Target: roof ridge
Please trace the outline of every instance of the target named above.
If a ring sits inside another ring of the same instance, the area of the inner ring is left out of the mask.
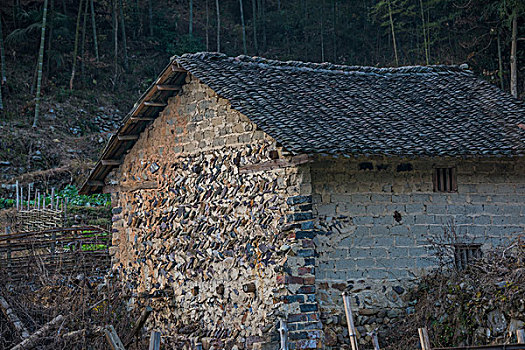
[[[282,69],[308,70],[321,72],[350,73],[352,72],[370,74],[425,74],[448,73],[457,73],[471,75],[474,73],[468,69],[467,64],[457,65],[434,65],[424,66],[416,65],[412,66],[390,67],[356,66],[340,65],[327,62],[323,63],[306,62],[293,60],[285,61],[263,58],[265,57],[241,55],[235,57],[227,56],[226,54],[214,52],[199,52],[197,53],[189,53],[173,57],[175,60],[179,59],[222,60],[237,63],[254,64]]]

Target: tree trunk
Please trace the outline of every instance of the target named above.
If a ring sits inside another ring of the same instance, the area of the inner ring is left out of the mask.
[[[242,29],[243,47],[243,51],[245,56],[247,54],[246,37],[246,32],[244,16],[243,4],[243,0],[239,0],[240,10],[241,21]]]
[[[94,7],[94,0],[90,0],[91,14],[92,29],[93,31],[94,49],[95,53],[96,61],[99,62],[98,41],[97,38],[96,23]]]
[[[216,0],[216,5],[217,23],[217,52],[220,52],[220,15],[219,0]]]
[[[321,62],[325,62],[325,57],[324,38],[324,16],[325,0],[323,0],[321,3],[321,7],[320,11],[321,19],[320,37],[321,51]]]
[[[49,26],[49,32],[47,46],[47,54],[48,52],[46,59],[46,73],[47,79],[49,79],[50,73],[50,54],[52,47],[53,24],[54,12],[54,0],[51,0],[49,8],[50,21]]]
[[[500,82],[501,89],[504,90],[503,71],[502,55],[501,46],[501,42],[499,29],[498,28],[497,39],[498,59],[498,75]]]
[[[124,67],[126,71],[129,69],[128,57],[127,52],[127,44],[126,35],[125,24],[125,20],[123,12],[123,4],[122,0],[118,0],[119,9],[120,23],[121,29],[122,41],[124,57]]]
[[[267,50],[267,39],[266,20],[266,15],[265,4],[265,0],[261,0],[261,19],[262,27],[263,41],[262,46],[264,50]]]
[[[45,41],[45,33],[47,17],[47,12],[48,0],[44,0],[43,18],[42,23],[41,36],[39,52],[38,66],[37,89],[35,103],[35,114],[32,127],[36,129],[39,116],[40,104],[41,83],[42,79],[42,71],[44,51]]]
[[[333,0],[332,13],[332,31],[333,51],[333,62],[336,63],[337,61],[337,39],[336,41],[337,33],[337,19],[336,0]]]
[[[257,32],[257,21],[256,4],[256,0],[252,0],[252,12],[253,32],[253,37],[254,43],[255,53],[257,56],[259,49],[258,51]]]
[[[208,0],[206,0],[206,26],[205,30],[206,42],[206,51],[209,51],[209,4]]]
[[[152,0],[148,0],[148,5],[149,23],[149,33],[150,37],[153,37],[153,23],[152,4]]]
[[[1,85],[4,85],[7,81],[6,77],[5,64],[5,56],[4,45],[3,36],[1,16],[0,19],[0,53],[1,67],[0,71],[1,77]]]
[[[6,81],[5,68],[5,61],[4,48],[3,39],[2,24],[1,15],[0,17],[0,58],[1,62],[0,63],[1,67],[0,72],[1,70],[0,85],[0,110],[3,110],[4,107],[3,104],[2,89]]]
[[[114,55],[114,74],[112,83],[113,85],[113,90],[115,90],[117,81],[118,73],[118,31],[117,8],[117,0],[112,0],[112,11],[113,33]]]
[[[303,0],[304,13],[303,17],[303,21],[304,49],[305,60],[308,61],[309,54],[308,49],[308,32],[307,28],[308,20],[308,0]]]
[[[423,0],[420,0],[420,10],[422,23],[422,27],[424,43],[425,59],[426,65],[430,65],[429,64],[428,45],[425,26],[426,28],[425,21],[423,4]]]
[[[517,12],[515,7],[512,14],[512,31],[511,48],[510,65],[511,75],[510,88],[512,96],[516,98],[518,97],[518,89],[517,66],[517,33],[518,29],[517,20]]]
[[[189,35],[192,36],[193,34],[193,0],[189,0]]]
[[[72,72],[70,80],[70,85],[69,83],[70,90],[73,90],[74,77],[75,77],[76,70],[76,66],[78,51],[78,45],[80,26],[80,20],[82,12],[82,10],[83,0],[80,0],[77,18],[76,28],[75,35],[75,39],[73,55],[73,61]]]
[[[391,30],[392,37],[393,47],[395,58],[396,66],[399,66],[399,62],[398,57],[397,48],[395,36],[394,22],[393,21],[391,5],[390,0],[387,0],[388,6],[389,18],[390,22]]]
[[[86,0],[85,3],[84,13],[83,18],[82,35],[81,50],[80,58],[81,74],[81,81],[82,85],[84,85],[85,75],[85,46],[86,34],[87,20],[87,16],[89,8],[89,5],[88,0]]]

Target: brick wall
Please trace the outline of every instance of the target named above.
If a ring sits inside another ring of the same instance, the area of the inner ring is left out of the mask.
[[[316,278],[317,294],[321,308],[327,344],[338,349],[345,333],[341,294],[344,289],[350,290],[354,298],[360,332],[364,342],[366,332],[395,318],[411,312],[411,307],[403,299],[406,290],[415,278],[437,264],[435,242],[452,243],[444,234],[444,227],[453,227],[458,236],[457,242],[482,244],[483,249],[509,240],[525,232],[525,161],[521,160],[493,160],[475,161],[451,159],[414,160],[398,159],[369,159],[335,160],[322,158],[311,165],[312,173],[313,212],[316,219],[316,228],[324,233],[317,235],[315,240],[317,252]],[[434,167],[457,167],[458,193],[434,193],[432,179]]]
[[[243,115],[232,109],[228,101],[219,97],[209,88],[190,76],[180,95],[171,99],[168,106],[139,139],[126,156],[121,167],[107,178],[108,187],[113,189],[114,266],[134,295],[134,305],[150,304],[155,310],[149,326],[160,329],[175,349],[189,349],[190,341],[201,341],[205,349],[275,349],[279,344],[278,318],[289,319],[291,349],[320,348],[322,335],[316,298],[312,237],[306,233],[313,229],[309,164],[293,166],[292,157],[284,154],[273,139],[262,132]]]

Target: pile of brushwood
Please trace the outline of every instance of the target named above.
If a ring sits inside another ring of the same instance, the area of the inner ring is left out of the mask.
[[[139,310],[134,311],[126,309],[126,303],[129,299],[115,278],[110,275],[96,277],[73,273],[67,276],[61,275],[49,275],[42,271],[42,275],[30,281],[13,283],[5,282],[0,287],[0,349],[25,349],[29,348],[48,349],[106,349],[110,348],[105,336],[105,331],[111,324],[128,350],[147,348],[148,336],[140,333],[140,328],[133,334],[139,315]],[[9,276],[0,276],[4,282]]]
[[[460,270],[448,264],[428,275],[406,296],[408,305],[406,317],[390,326],[386,333],[380,336],[381,348],[390,349],[420,349],[417,328],[427,327],[432,347],[516,343],[516,330],[525,328],[525,240],[521,238],[506,245],[484,252],[484,257],[469,264],[467,268]]]

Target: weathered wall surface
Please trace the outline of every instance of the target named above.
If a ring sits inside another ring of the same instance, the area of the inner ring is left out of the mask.
[[[512,238],[525,231],[525,160],[472,161],[448,159],[421,161],[394,159],[370,159],[338,160],[322,159],[312,164],[313,211],[317,227],[321,232],[315,239],[317,254],[316,276],[317,294],[321,309],[327,344],[338,349],[347,332],[341,325],[345,322],[341,294],[347,288],[356,298],[354,308],[360,310],[357,319],[361,335],[396,317],[401,317],[410,311],[410,306],[403,298],[406,289],[414,279],[427,268],[437,263],[435,245],[430,242],[453,243],[454,239],[444,238],[444,228],[452,222],[458,237],[455,242],[479,243],[487,247]],[[433,167],[457,167],[458,193],[434,193],[432,179]],[[400,215],[400,222],[394,219],[396,210]]]
[[[184,339],[202,341],[206,350],[214,343],[215,349],[278,348],[277,318],[281,316],[289,319],[293,348],[318,348],[322,334],[320,327],[314,286],[312,237],[295,236],[295,231],[313,229],[309,164],[295,167],[292,157],[276,157],[278,149],[274,140],[261,131],[243,115],[231,109],[229,103],[189,76],[181,94],[171,99],[168,106],[144,133],[126,156],[122,165],[112,176],[112,184],[118,191],[113,195],[114,251],[115,266],[135,294],[135,303],[153,305],[155,312],[151,326],[160,329],[176,348],[182,348]],[[307,327],[315,331],[307,334],[301,330]]]

